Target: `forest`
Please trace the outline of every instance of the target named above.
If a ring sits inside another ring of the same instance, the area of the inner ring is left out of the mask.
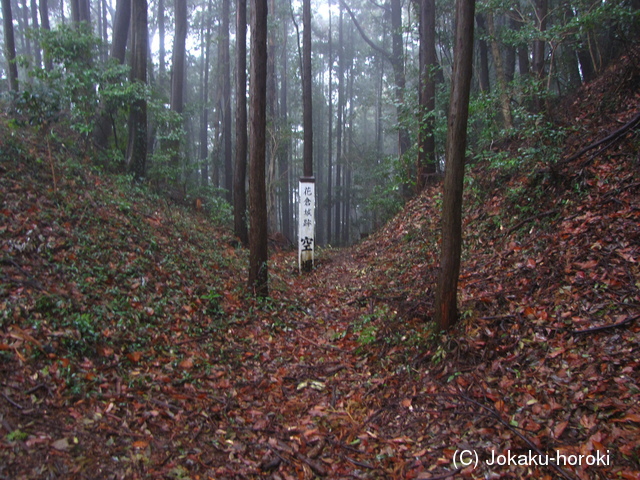
[[[640,169],[640,1],[636,0],[294,0],[69,0],[2,0],[0,95],[0,479],[134,479],[489,478],[636,479],[640,477]],[[300,258],[307,247],[313,252],[310,263]]]

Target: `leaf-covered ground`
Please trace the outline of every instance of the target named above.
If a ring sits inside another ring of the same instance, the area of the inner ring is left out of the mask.
[[[474,164],[469,171],[464,222],[466,235],[460,294],[461,323],[448,335],[435,334],[430,323],[438,261],[440,187],[431,187],[382,230],[354,249],[321,251],[316,270],[308,275],[298,275],[295,253],[273,249],[270,266],[271,298],[260,302],[245,293],[247,254],[223,228],[215,228],[204,213],[173,205],[120,178],[95,172],[67,134],[27,133],[4,118],[0,122],[0,275],[0,479],[133,479],[137,478],[246,479],[366,478],[371,479],[501,478],[640,479],[640,144],[637,127],[571,161],[527,165],[507,173],[488,162]],[[636,56],[626,57],[563,106],[561,122],[574,127],[564,141],[563,159],[623,126],[638,113],[640,73]],[[530,138],[513,139],[503,147],[514,158],[526,149],[545,147]],[[491,464],[493,455],[516,455],[508,465]]]

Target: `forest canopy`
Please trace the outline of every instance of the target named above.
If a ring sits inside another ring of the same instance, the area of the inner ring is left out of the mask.
[[[238,94],[243,81],[246,88],[251,34],[238,36],[238,28],[247,28],[248,16],[238,23],[239,2],[229,0],[167,1],[114,0],[32,1],[4,0],[0,89],[6,102],[25,120],[45,128],[53,122],[67,122],[78,131],[87,147],[98,148],[99,162],[109,169],[129,171],[179,202],[199,200],[222,221],[230,224],[236,203],[236,233],[243,239],[245,172],[237,166],[247,161],[246,140],[240,135]],[[317,240],[316,244],[348,245],[380,227],[415,192],[443,172],[446,123],[453,59],[454,17],[453,2],[435,1],[320,0],[311,2],[311,72],[313,173],[317,182]],[[467,161],[489,160],[493,166],[509,169],[516,160],[506,158],[491,147],[517,134],[532,138],[531,147],[522,151],[517,161],[556,161],[563,132],[549,127],[556,100],[594,78],[614,58],[638,39],[638,0],[562,0],[508,1],[485,0],[477,2]],[[290,242],[295,240],[297,180],[303,173],[303,87],[302,82],[303,4],[297,1],[268,1],[266,133],[266,210],[268,234],[282,233]]]

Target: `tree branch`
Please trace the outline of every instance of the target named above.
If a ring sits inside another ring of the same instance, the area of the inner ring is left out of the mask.
[[[346,9],[355,25],[358,31],[365,42],[373,49],[384,56],[388,61],[392,62],[392,57],[391,53],[385,50],[381,47],[375,44],[366,34],[360,25],[351,9],[349,7],[344,0],[340,0],[340,4]]]
[[[558,165],[566,164],[578,158],[587,152],[598,147],[603,144],[614,140],[623,135],[628,131],[632,129],[640,123],[640,111],[628,122],[620,128],[616,130],[610,134],[606,137],[600,140],[595,142],[588,146],[580,150],[576,153],[565,159],[559,162],[558,161]]]

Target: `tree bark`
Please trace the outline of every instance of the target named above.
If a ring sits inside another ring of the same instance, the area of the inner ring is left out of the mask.
[[[165,5],[164,0],[158,0],[157,14],[159,45],[158,56],[159,54],[158,79],[158,86],[160,91],[164,93],[165,91],[166,69],[165,60],[166,56],[165,41]]]
[[[406,106],[404,100],[406,80],[404,68],[404,51],[402,23],[402,5],[401,0],[391,0],[392,46],[392,67],[394,71],[395,95],[397,104],[398,134],[398,153],[401,158],[409,148],[411,141],[409,133],[402,123]]]
[[[49,15],[48,0],[40,0],[38,6],[40,15],[41,25],[43,29],[49,31],[50,29]],[[53,62],[45,53],[44,58],[44,65],[46,71],[51,71],[53,68]]]
[[[246,187],[247,149],[247,118],[246,95],[246,0],[238,0],[237,5],[236,30],[236,67],[237,71],[236,80],[236,143],[234,180],[234,231],[244,246],[248,246],[248,232],[246,222]]]
[[[436,309],[435,314],[436,322],[440,329],[447,330],[457,322],[457,289],[462,243],[462,202],[469,99],[472,73],[474,16],[475,0],[456,0],[456,38],[454,50],[454,62],[447,135],[445,180],[443,201],[442,228],[443,233],[439,280],[436,295]]]
[[[265,179],[266,133],[266,94],[267,60],[267,21],[268,13],[267,0],[252,0],[251,17],[251,51],[250,74],[250,125],[249,150],[250,154],[249,165],[249,211],[250,219],[249,242],[250,253],[249,258],[249,289],[256,295],[260,297],[268,297],[268,263],[266,191]]]
[[[311,13],[310,0],[303,0],[303,69],[302,73],[303,91],[303,133],[304,137],[303,154],[303,176],[308,177],[313,177],[313,152],[312,97],[312,78],[311,55]]]
[[[429,177],[436,173],[435,143],[434,129],[435,125],[434,117],[436,88],[435,73],[437,66],[435,29],[436,19],[436,10],[435,0],[420,0],[420,84],[419,100],[421,117],[419,122],[417,166],[416,188],[419,193],[423,190]]]
[[[32,22],[32,29],[39,29],[38,14],[38,8],[35,0],[31,0],[30,8],[31,12]],[[42,54],[39,43],[36,41],[34,46],[35,52],[35,64],[37,68],[41,68],[42,64]]]
[[[225,184],[227,202],[232,203],[233,197],[233,162],[232,139],[231,92],[230,61],[229,35],[230,17],[230,0],[222,0],[221,30],[220,38],[222,54],[223,98],[223,128]]]
[[[329,22],[328,45],[328,53],[329,57],[328,62],[329,66],[328,79],[328,131],[327,176],[327,199],[326,197],[327,213],[326,240],[327,244],[330,244],[332,240],[332,207],[333,197],[332,186],[333,164],[333,97],[333,87],[332,83],[333,73],[333,64],[334,60],[333,56],[332,21],[332,14],[331,10],[332,2],[329,0]]]
[[[282,190],[280,197],[282,204],[282,230],[285,236],[289,239],[293,238],[290,202],[289,163],[290,139],[290,128],[288,124],[288,61],[287,43],[288,33],[288,23],[286,15],[283,21],[283,46],[281,54],[281,78],[280,101],[281,130],[284,137],[282,147],[279,152],[279,168],[280,182]]]
[[[8,66],[8,73],[10,90],[17,93],[19,89],[18,74],[16,59],[15,41],[13,23],[11,4],[11,0],[2,0],[1,4],[2,6],[3,26],[5,41],[5,54]]]
[[[479,38],[478,42],[479,44],[479,87],[481,92],[488,93],[490,92],[489,61],[488,63],[488,48],[487,41],[483,38]],[[476,22],[479,33],[478,37],[486,36],[487,34],[485,15],[478,13],[476,16]]]
[[[126,159],[129,171],[134,175],[134,179],[138,181],[144,177],[146,172],[147,142],[147,105],[145,99],[137,99],[131,106],[129,118],[129,136]],[[131,0],[132,48],[132,81],[146,84],[147,78],[148,25],[147,14],[147,0]]]
[[[206,32],[203,36],[203,40],[205,44],[203,47],[202,65],[201,118],[199,142],[200,149],[199,154],[201,165],[201,175],[200,184],[207,187],[209,183],[208,136],[208,126],[209,120],[208,116],[209,110],[209,64],[213,10],[212,0],[209,0],[206,21]]]
[[[501,52],[496,33],[493,14],[489,12],[486,18],[488,30],[491,37],[491,48],[494,61],[499,89],[501,112],[503,119],[505,129],[509,130],[513,128],[513,120],[510,107],[511,99],[509,93],[502,60]]]
[[[337,245],[340,245],[342,228],[341,219],[341,206],[342,194],[341,190],[343,154],[342,137],[343,139],[343,122],[344,100],[344,66],[345,62],[344,57],[343,22],[342,1],[341,3],[338,37],[338,67],[337,71],[338,93],[338,99],[336,123],[336,161],[334,215],[334,221],[335,241]]]
[[[184,106],[184,88],[186,45],[187,25],[187,5],[186,0],[175,0],[175,32],[172,65],[173,63],[171,96],[170,107],[172,111],[182,114]]]
[[[182,118],[184,107],[184,99],[186,68],[186,50],[187,20],[187,4],[186,0],[175,0],[175,27],[172,60],[171,90],[170,103],[170,109]],[[169,189],[178,196],[184,196],[184,187],[180,185],[181,169],[180,140],[172,140],[167,143],[167,149],[171,151],[171,159],[170,161],[173,172],[172,177],[168,179]],[[184,119],[182,119],[181,126],[184,126]]]

